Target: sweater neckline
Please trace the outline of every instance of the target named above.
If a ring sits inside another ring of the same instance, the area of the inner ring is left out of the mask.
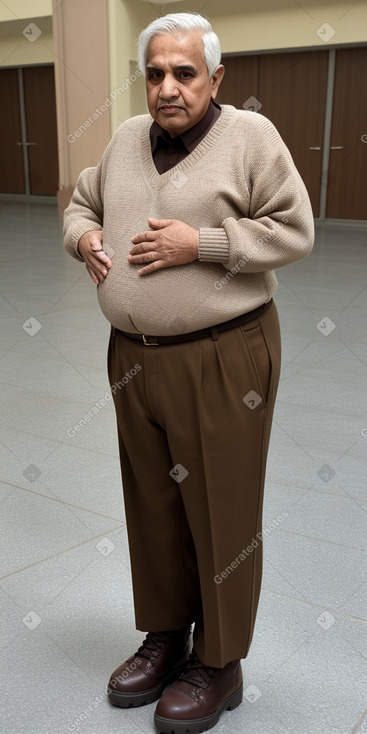
[[[213,146],[223,133],[227,130],[230,123],[234,118],[235,108],[231,105],[221,105],[222,109],[221,115],[210,130],[205,137],[186,158],[167,171],[161,174],[157,171],[152,154],[149,132],[145,126],[141,129],[141,156],[142,164],[146,177],[153,188],[163,188],[178,171],[185,173],[191,169],[193,165],[202,158],[207,150]],[[151,124],[151,118],[149,117],[149,127]]]

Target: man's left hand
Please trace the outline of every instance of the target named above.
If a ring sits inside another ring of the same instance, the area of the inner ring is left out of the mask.
[[[127,258],[131,264],[150,263],[138,271],[138,275],[146,275],[162,268],[190,263],[198,258],[198,245],[199,231],[179,220],[159,220],[150,218],[147,223],[151,229],[132,238],[133,246]]]

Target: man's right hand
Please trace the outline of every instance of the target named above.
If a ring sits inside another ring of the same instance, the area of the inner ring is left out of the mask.
[[[108,271],[112,266],[112,261],[104,251],[103,248],[103,231],[89,231],[82,236],[79,241],[78,246],[79,251],[85,262],[87,270],[92,280],[97,286],[103,282],[108,273]]]

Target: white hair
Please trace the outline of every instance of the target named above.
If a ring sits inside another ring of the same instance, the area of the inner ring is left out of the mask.
[[[159,18],[150,23],[140,34],[138,41],[138,67],[145,77],[149,42],[157,34],[173,33],[178,31],[191,32],[199,30],[204,32],[203,36],[204,48],[204,58],[210,79],[215,70],[221,63],[221,49],[219,39],[213,30],[209,21],[197,13],[179,12],[168,14]]]

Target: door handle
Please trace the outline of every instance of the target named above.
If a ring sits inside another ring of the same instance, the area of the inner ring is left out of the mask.
[[[29,146],[37,146],[38,144],[39,143],[31,142],[26,142],[26,146],[28,147]]]
[[[345,147],[343,146],[331,146],[331,148],[329,149],[334,150],[341,150]]]
[[[310,149],[308,150],[321,150],[321,146],[312,146],[308,148]]]
[[[16,145],[18,146],[22,146],[23,145],[22,142],[17,142]]]

